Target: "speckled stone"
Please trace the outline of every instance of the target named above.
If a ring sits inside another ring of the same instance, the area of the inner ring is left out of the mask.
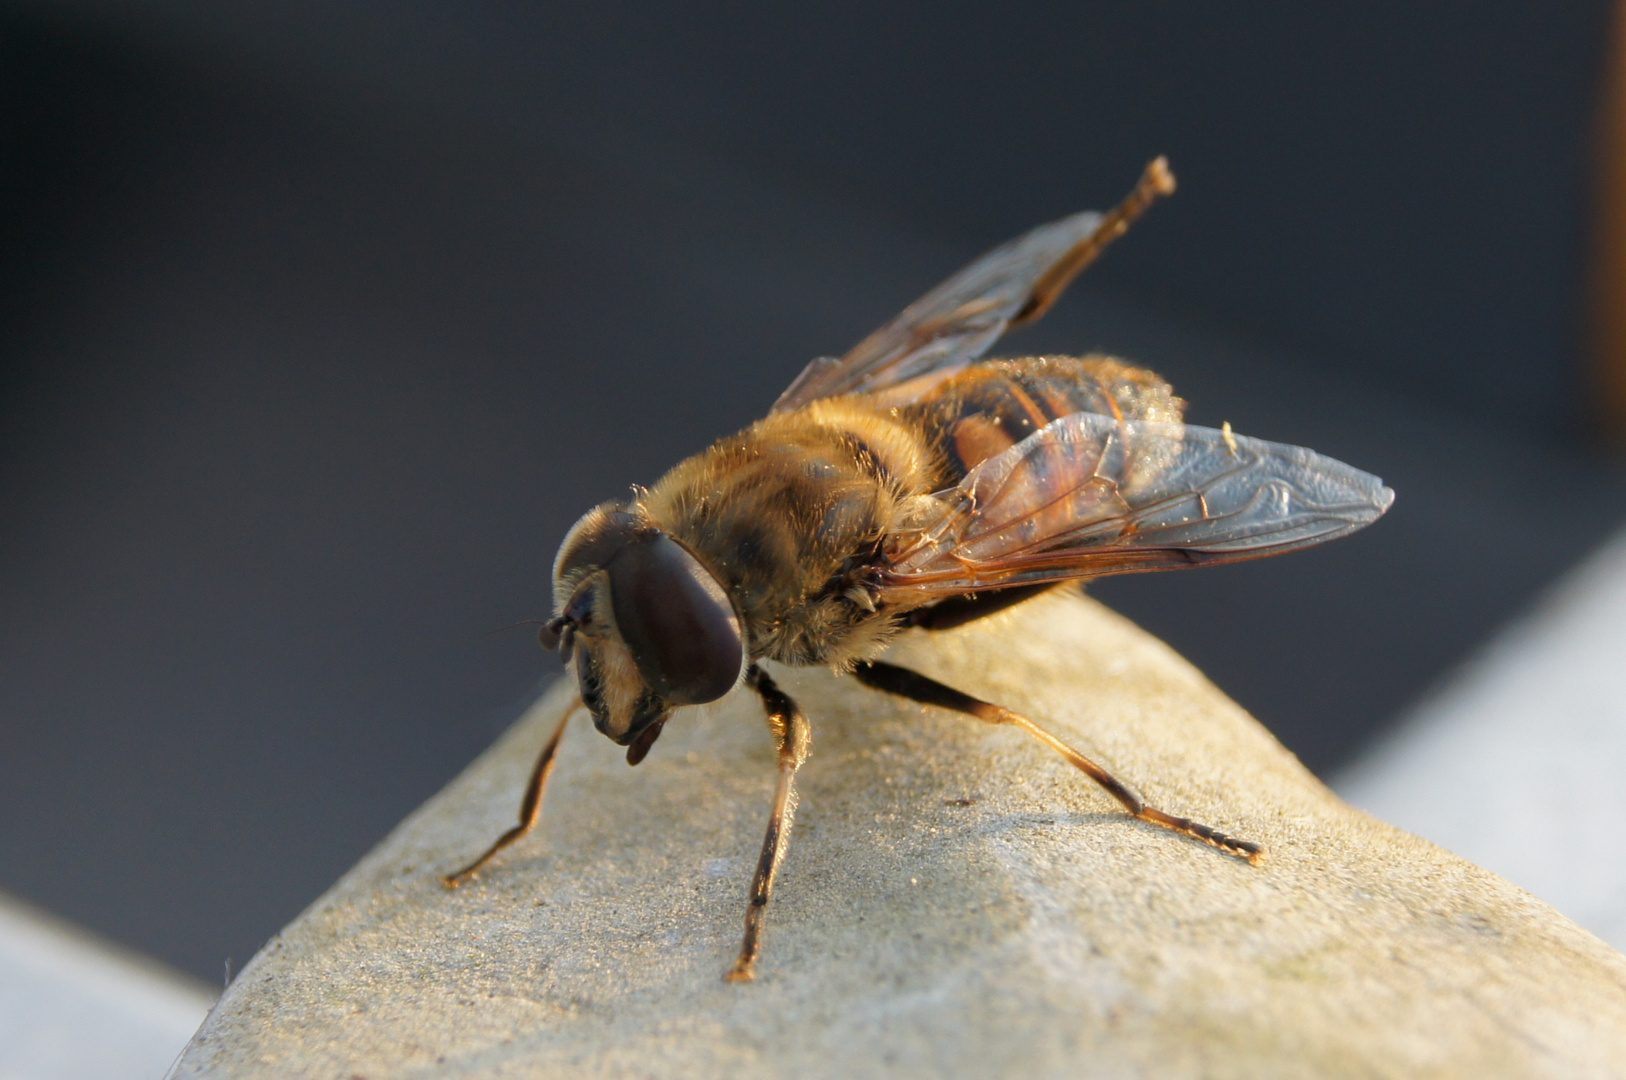
[[[801,808],[773,906],[758,981],[727,984],[774,779],[773,753],[757,701],[747,693],[681,714],[638,769],[580,718],[567,734],[541,827],[475,881],[452,893],[438,883],[510,823],[533,757],[570,693],[557,688],[448,788],[416,813],[247,965],[175,1068],[176,1077],[765,1077],[1398,1077],[1626,1077],[1626,959],[1505,880],[1343,805],[1245,713],[1168,648],[1099,604],[1059,595],[952,633],[902,635],[888,657],[1046,721],[1162,807],[1267,845],[1271,858],[1257,867],[1124,816],[1101,791],[1022,733],[898,701],[822,671],[773,670],[813,719],[814,754],[800,776]]]

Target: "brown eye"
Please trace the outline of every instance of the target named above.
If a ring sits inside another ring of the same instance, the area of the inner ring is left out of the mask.
[[[612,606],[619,632],[648,688],[673,705],[711,702],[727,693],[739,679],[745,660],[739,620],[719,583],[688,551],[663,533],[633,538],[608,565]]]

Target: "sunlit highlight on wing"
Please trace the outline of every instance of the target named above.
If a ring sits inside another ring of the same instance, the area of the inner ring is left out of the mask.
[[[971,471],[957,487],[939,494],[943,515],[889,554],[880,592],[883,600],[902,603],[991,588],[1248,559],[1301,548],[1345,535],[1373,522],[1390,506],[1394,495],[1378,478],[1312,451],[1204,428],[1078,413],[1059,419]]]

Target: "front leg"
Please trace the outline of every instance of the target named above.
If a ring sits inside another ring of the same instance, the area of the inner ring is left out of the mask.
[[[556,762],[556,753],[567,723],[576,710],[582,707],[582,700],[578,695],[562,715],[554,732],[541,751],[522,799],[517,824],[506,831],[479,857],[459,871],[440,878],[446,887],[455,889],[470,880],[498,854],[533,830],[539,819],[544,796]]]
[[[761,697],[766,711],[768,724],[777,745],[779,771],[769,823],[751,888],[743,941],[738,959],[724,977],[729,981],[751,981],[755,975],[755,968],[761,949],[761,935],[776,873],[786,851],[796,805],[794,777],[810,751],[810,725],[799,707],[754,663],[747,672],[746,681]]]
[[[1134,817],[1205,842],[1227,853],[1258,863],[1264,859],[1266,853],[1259,845],[1232,837],[1209,826],[1153,808],[1105,769],[1032,720],[1013,711],[971,696],[906,668],[877,661],[860,662],[853,671],[855,678],[871,687],[921,703],[947,708],[995,724],[1009,724],[1019,728],[1056,751],[1096,782]]]

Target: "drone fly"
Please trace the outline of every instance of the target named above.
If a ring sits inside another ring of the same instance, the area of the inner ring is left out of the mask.
[[[539,636],[575,670],[580,699],[598,729],[640,763],[678,707],[716,701],[743,684],[760,697],[777,747],[778,778],[766,836],[750,889],[743,944],[728,980],[753,979],[768,902],[792,824],[794,779],[811,746],[808,719],[758,662],[828,666],[880,691],[1022,729],[1065,757],[1136,817],[1255,863],[1265,855],[1258,845],[1150,806],[1110,773],[1030,718],[878,658],[889,638],[908,627],[937,631],[989,615],[1068,581],[1249,560],[1310,546],[1359,530],[1384,513],[1394,496],[1377,478],[1311,451],[1182,423],[1184,403],[1158,375],[1108,356],[1043,356],[977,362],[1007,329],[1040,319],[1073,279],[1175,182],[1160,157],[1121,204],[1105,215],[1086,211],[1042,226],[988,253],[934,289],[840,358],[817,358],[791,383],[765,418],[675,467],[652,486],[590,510],[566,535],[553,566],[554,614]],[[470,865],[442,880],[460,886],[535,825],[564,726],[563,719],[542,751],[523,798],[519,822]]]

